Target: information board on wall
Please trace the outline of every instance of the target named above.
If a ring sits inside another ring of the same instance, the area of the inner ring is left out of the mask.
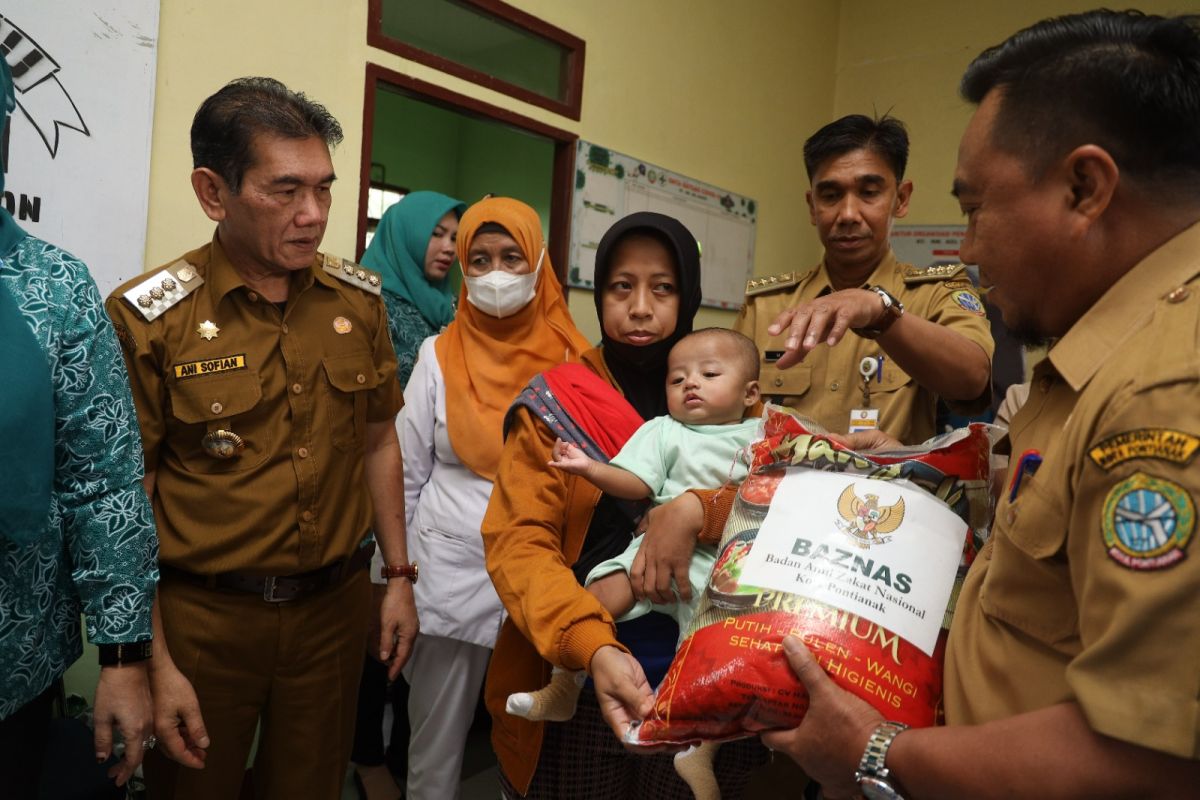
[[[930,266],[962,263],[959,254],[960,244],[966,230],[964,225],[951,224],[947,225],[894,225],[890,235],[890,244],[898,261],[923,267]]]
[[[66,249],[87,263],[103,294],[143,271],[160,0],[4,0],[0,13],[0,51],[12,69],[17,106],[8,119],[2,149],[6,175],[2,202],[26,232]]]
[[[757,208],[754,200],[582,140],[577,143],[568,286],[594,288],[595,251],[602,236],[615,221],[637,211],[654,211],[679,219],[696,237],[701,247],[703,305],[734,310],[742,304],[746,281],[753,271]]]

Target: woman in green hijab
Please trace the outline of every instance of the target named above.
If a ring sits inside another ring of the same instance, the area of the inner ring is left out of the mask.
[[[421,341],[438,333],[455,317],[454,297],[447,275],[455,259],[455,242],[459,218],[466,208],[465,203],[442,194],[429,191],[417,191],[409,194],[385,211],[374,237],[362,258],[362,264],[379,272],[383,275],[382,295],[387,309],[389,329],[398,364],[398,378],[402,387],[408,382]]]

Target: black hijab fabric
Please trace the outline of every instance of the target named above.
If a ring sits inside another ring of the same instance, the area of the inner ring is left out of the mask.
[[[626,398],[640,415],[646,420],[667,414],[665,385],[668,355],[671,348],[692,330],[694,319],[701,302],[700,263],[700,248],[695,238],[683,224],[674,218],[654,212],[635,212],[616,222],[605,234],[598,245],[595,262],[595,287],[594,298],[601,325],[604,360]],[[677,285],[680,301],[675,331],[659,342],[643,347],[612,340],[604,330],[602,308],[604,288],[608,283],[614,254],[621,240],[633,233],[647,235],[659,241],[673,254],[677,270]]]

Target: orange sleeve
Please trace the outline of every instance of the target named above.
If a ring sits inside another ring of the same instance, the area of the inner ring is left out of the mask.
[[[628,651],[617,642],[613,619],[597,600],[578,583],[566,553],[578,553],[600,492],[581,479],[548,467],[555,436],[525,409],[517,409],[502,452],[494,487],[481,527],[487,570],[514,624],[547,662],[569,669],[587,669],[595,651],[608,644]]]
[[[698,541],[703,544],[718,545],[737,493],[738,485],[726,485],[714,490],[690,489],[689,493],[693,494],[701,501],[704,511],[704,520],[703,525],[698,535]]]

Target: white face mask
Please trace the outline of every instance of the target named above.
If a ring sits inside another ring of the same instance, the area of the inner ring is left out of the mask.
[[[501,318],[513,315],[521,310],[533,299],[536,289],[536,281],[545,253],[543,246],[536,267],[532,272],[518,275],[497,269],[477,277],[464,275],[469,302],[482,312],[494,317]]]

